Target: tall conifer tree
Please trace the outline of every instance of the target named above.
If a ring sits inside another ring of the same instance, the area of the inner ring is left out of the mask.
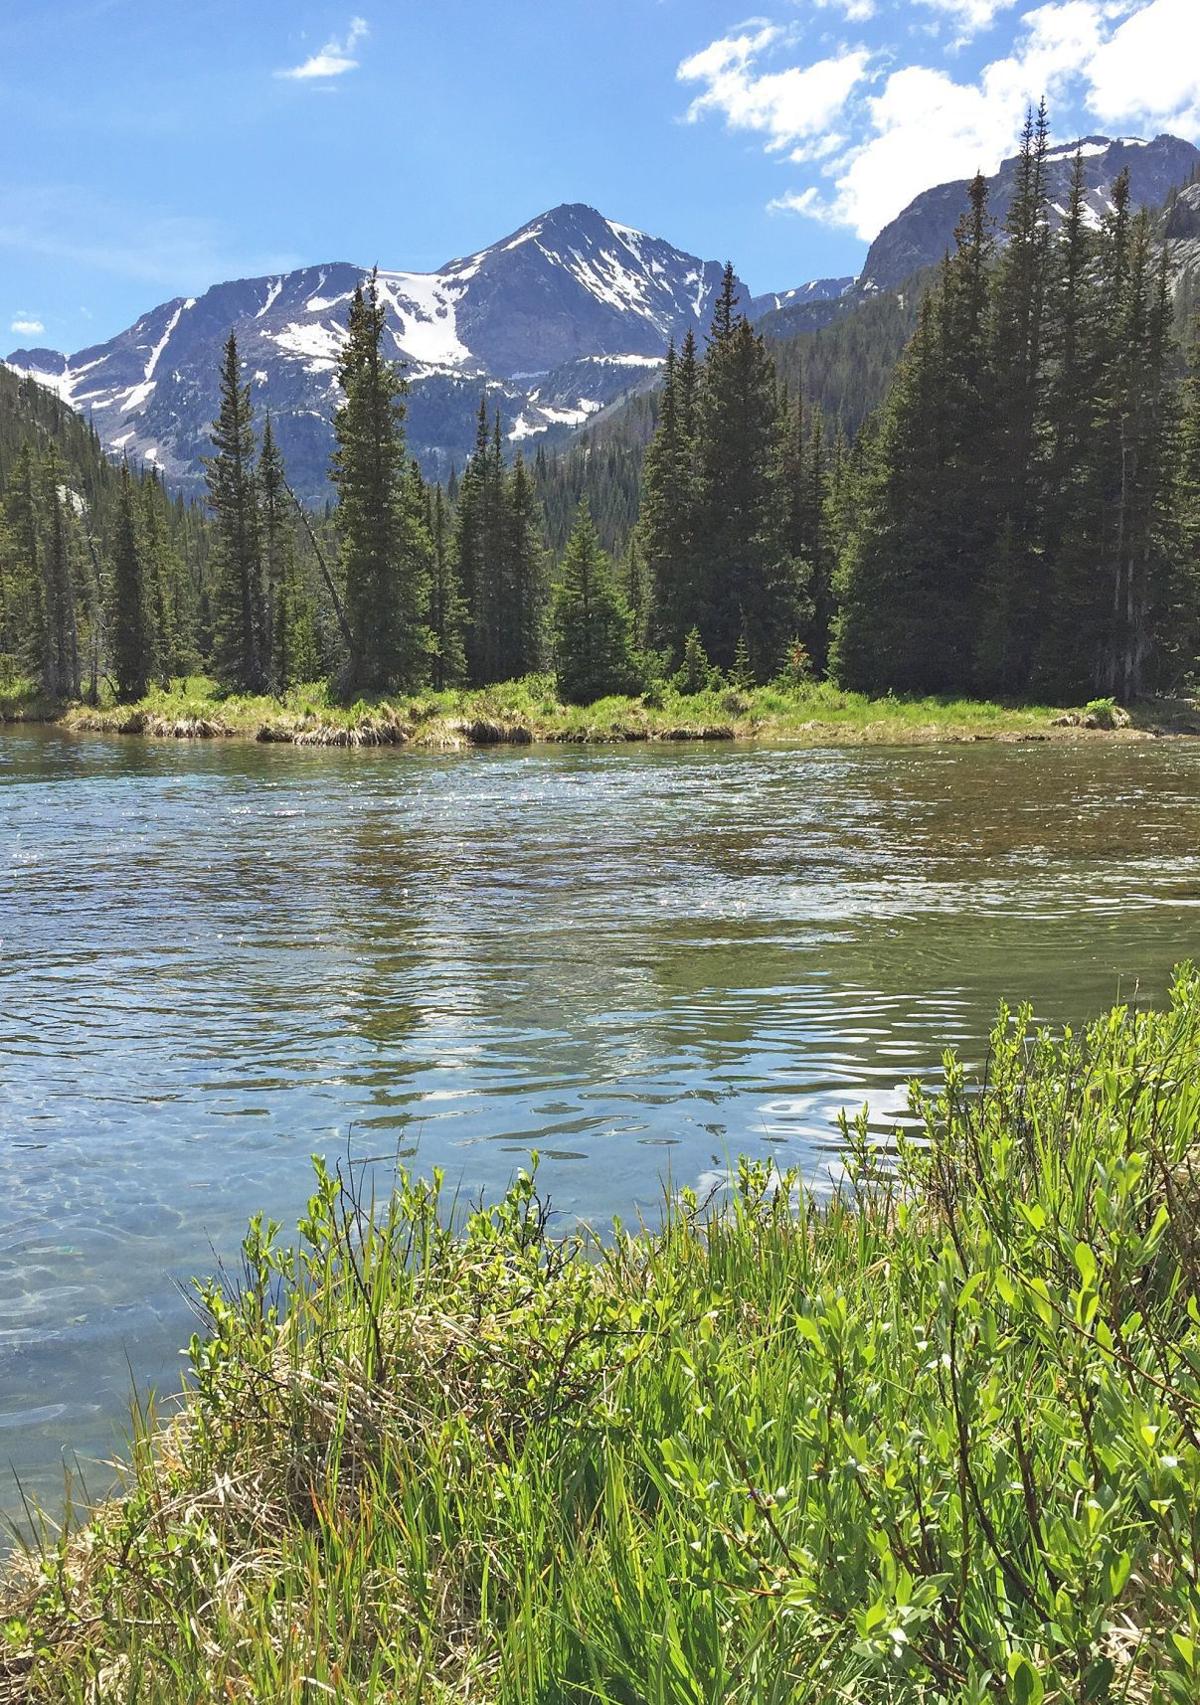
[[[743,315],[724,330],[729,311],[723,297],[704,365],[700,393],[699,426],[700,529],[696,552],[701,572],[701,592],[696,617],[709,656],[718,667],[730,668],[739,639],[745,637],[754,674],[762,681],[782,664],[786,644],[796,634],[801,616],[799,564],[789,553],[782,521],[777,472],[778,414],[774,369],[765,344]]]
[[[500,679],[520,678],[542,668],[545,654],[544,631],[547,594],[545,560],[539,502],[523,457],[518,451],[512,472],[502,486],[502,544],[503,568],[497,669]]]
[[[208,460],[206,478],[215,522],[211,598],[214,669],[222,685],[246,692],[262,692],[267,684],[264,600],[258,498],[254,467],[254,438],[249,386],[242,385],[236,336],[231,332],[226,344],[220,379],[220,409],[212,433],[216,454]]]
[[[438,483],[429,494],[430,573],[427,624],[430,635],[430,680],[434,690],[441,691],[460,685],[465,677],[466,659],[463,638],[466,614],[455,561],[450,519],[442,486]]]
[[[171,542],[166,516],[167,500],[156,473],[150,472],[141,479],[139,516],[152,650],[149,662],[150,676],[167,686],[173,676],[185,674],[188,660],[187,613],[184,607],[183,570]]]
[[[1044,430],[1044,332],[1050,244],[1046,213],[1045,170],[1049,125],[1044,101],[1035,116],[1028,113],[1018,162],[1017,183],[1006,224],[1006,238],[992,286],[991,386],[987,465],[980,471],[987,484],[981,494],[990,511],[986,522],[993,535],[982,586],[976,649],[976,682],[984,691],[1020,692],[1028,685],[1032,657],[1049,608],[1040,545]]]
[[[631,617],[616,580],[611,562],[601,546],[585,502],[568,542],[553,595],[552,616],[555,667],[559,693],[566,702],[587,704],[610,694],[633,691],[637,683]]]
[[[151,680],[154,660],[153,593],[147,582],[147,567],[133,484],[127,464],[121,465],[111,560],[111,607],[108,621],[112,667],[119,700],[130,703],[143,697]]]
[[[386,316],[373,273],[365,290],[357,285],[349,314],[348,334],[339,359],[338,374],[345,400],[334,416],[336,446],[331,473],[340,497],[336,515],[344,580],[346,613],[353,638],[346,683],[348,689],[376,691],[411,688],[418,683],[425,648],[421,620],[425,600],[424,561],[418,521],[413,511],[403,430],[405,385],[398,369],[382,353]]]
[[[697,618],[697,503],[695,414],[696,370],[694,339],[689,346],[687,375],[673,345],[669,346],[656,430],[646,452],[643,470],[639,534],[649,582],[647,633],[651,645],[666,652],[671,663],[680,659],[686,634]]]
[[[48,697],[59,700],[79,697],[81,679],[74,574],[75,535],[76,531],[72,492],[67,488],[65,473],[56,443],[50,442],[42,467],[42,509],[46,519],[44,540],[40,554],[41,588],[42,689]]]
[[[31,675],[42,677],[46,647],[45,640],[46,613],[43,589],[43,558],[42,487],[38,467],[31,443],[27,440],[20,448],[10,474],[5,494],[5,509],[11,553],[11,567],[8,578],[9,642],[18,667]]]

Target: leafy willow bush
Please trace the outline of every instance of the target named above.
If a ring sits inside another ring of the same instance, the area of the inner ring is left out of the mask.
[[[1190,1702],[1200,1697],[1200,1169],[1200,978],[1181,971],[1162,1014],[1118,1010],[1058,1041],[1036,1031],[1029,1012],[1001,1013],[982,1090],[948,1056],[942,1093],[912,1097],[920,1125],[891,1157],[871,1148],[864,1120],[845,1128],[846,1184],[820,1201],[795,1177],[745,1163],[727,1196],[669,1202],[659,1229],[554,1240],[532,1179],[451,1228],[440,1185],[406,1180],[378,1215],[322,1167],[295,1252],[259,1219],[246,1238],[242,1286],[202,1288],[209,1329],[192,1340],[193,1393],[166,1432],[140,1434],[128,1491],[9,1580],[0,1690],[11,1701],[491,1701],[511,1705],[749,1702]]]

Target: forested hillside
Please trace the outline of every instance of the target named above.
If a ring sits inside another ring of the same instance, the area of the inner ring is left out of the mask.
[[[501,398],[480,396],[473,453],[446,485],[427,483],[408,448],[406,380],[386,355],[387,307],[374,275],[353,291],[338,360],[331,507],[317,516],[295,500],[271,417],[258,414],[234,334],[224,345],[203,508],[168,496],[155,472],[107,463],[94,434],[56,399],[9,374],[0,375],[0,667],[55,701],[112,692],[124,701],[198,671],[239,693],[278,693],[321,677],[345,694],[487,686],[554,668],[564,697],[737,685],[831,677],[852,690],[1081,700],[1093,694],[1131,698],[1184,683],[1196,665],[1200,588],[1200,381],[1188,360],[1172,257],[1195,246],[1195,185],[1159,216],[1134,211],[1128,178],[1116,180],[1108,213],[1095,225],[1080,157],[1057,230],[1046,220],[1048,122],[1030,119],[1003,230],[994,227],[984,178],[972,183],[952,256],[900,293],[882,293],[820,331],[772,344],[745,314],[733,268],[726,269],[707,336],[670,347],[662,390],[635,398],[560,456],[508,457]]]

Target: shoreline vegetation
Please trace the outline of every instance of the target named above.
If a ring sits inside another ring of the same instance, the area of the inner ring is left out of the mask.
[[[764,1165],[742,1162],[726,1194],[667,1199],[660,1225],[558,1236],[534,1176],[521,1175],[500,1205],[467,1211],[406,1176],[384,1206],[322,1167],[294,1249],[261,1217],[251,1222],[236,1280],[201,1286],[189,1393],[169,1420],[137,1411],[131,1465],[121,1494],[15,1561],[0,1584],[0,1695],[8,1704],[353,1699],[365,1705],[535,1705],[571,1699],[590,1705],[914,1705],[1099,1701],[1183,1705],[1200,1695],[1200,976],[1181,968],[1164,1011],[1115,1010],[1058,1039],[1036,1029],[1028,1010],[999,1013],[982,1088],[949,1057],[940,1093],[911,1092],[917,1125],[892,1158],[871,1146],[864,1119],[844,1126],[844,1182],[821,1197]]]
[[[30,682],[0,688],[0,723],[53,724],[69,732],[117,733],[176,739],[241,738],[270,743],[336,747],[404,746],[428,750],[452,750],[482,745],[757,739],[825,745],[1056,741],[1104,737],[1128,740],[1200,733],[1200,705],[1189,699],[1146,700],[1126,710],[1108,699],[1073,708],[1004,704],[988,700],[879,696],[842,691],[832,684],[735,688],[727,685],[688,695],[669,688],[639,696],[613,695],[588,705],[564,704],[549,674],[481,689],[378,696],[340,704],[321,682],[294,688],[281,696],[225,694],[203,676],[174,681],[169,689],[155,688],[134,704],[56,703],[45,699]]]

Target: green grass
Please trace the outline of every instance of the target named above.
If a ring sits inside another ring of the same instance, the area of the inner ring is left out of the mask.
[[[433,1183],[408,1182],[376,1213],[321,1171],[296,1250],[255,1220],[238,1290],[202,1289],[209,1330],[192,1342],[193,1395],[164,1432],[141,1426],[128,1489],[78,1531],[23,1562],[4,1593],[0,1693],[6,1700],[194,1705],[199,1701],[645,1705],[1147,1701],[1186,1705],[1200,1697],[1200,1156],[1200,978],[1185,970],[1159,1015],[1117,1010],[1059,1041],[1036,1032],[1027,1013],[1001,1013],[981,1093],[952,1061],[938,1097],[913,1096],[920,1123],[892,1166],[870,1148],[863,1124],[846,1129],[847,1188],[823,1203],[759,1166],[744,1166],[728,1200],[669,1202],[661,1227],[562,1241],[549,1237],[534,1181],[523,1177],[499,1207],[456,1217]]]
[[[963,699],[872,699],[822,683],[793,688],[770,686],[744,691],[726,687],[686,697],[667,687],[639,698],[611,697],[585,707],[565,705],[556,697],[553,676],[544,675],[474,691],[427,692],[339,704],[323,682],[291,689],[282,699],[221,694],[212,682],[200,676],[174,682],[170,690],[155,689],[136,705],[65,706],[52,710],[39,702],[28,684],[0,696],[0,720],[54,717],[71,729],[133,732],[161,736],[235,736],[316,744],[404,744],[440,748],[507,740],[547,742],[616,742],[650,739],[746,738],[795,740],[813,744],[907,744],[947,740],[1079,737],[1082,711],[1073,722],[1055,708]]]

